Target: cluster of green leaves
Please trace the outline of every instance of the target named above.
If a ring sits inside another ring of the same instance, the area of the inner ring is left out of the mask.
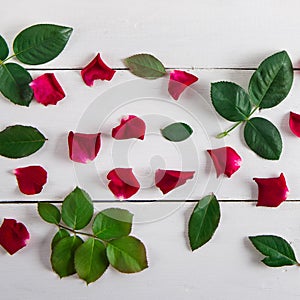
[[[290,59],[286,51],[282,51],[271,56],[263,61],[251,77],[248,88],[248,93],[240,86],[231,82],[220,82],[212,83],[211,88],[211,96],[212,102],[217,112],[226,119],[232,122],[236,122],[236,124],[228,130],[218,135],[220,138],[225,136],[240,124],[245,123],[244,132],[244,137],[247,144],[254,152],[263,158],[271,160],[279,160],[282,150],[282,141],[281,136],[277,128],[269,120],[259,117],[250,118],[257,109],[265,109],[273,107],[277,105],[285,99],[291,89],[293,81],[293,67]]]
[[[129,236],[132,228],[132,224],[133,214],[126,210],[117,208],[111,208],[103,210],[96,215],[92,223],[92,233],[77,231],[86,227],[92,220],[94,213],[94,209],[92,201],[89,195],[83,190],[77,187],[64,200],[62,206],[61,211],[55,206],[49,203],[41,202],[38,205],[38,211],[42,219],[49,223],[55,224],[59,229],[53,238],[51,246],[52,251],[51,258],[51,264],[54,271],[62,278],[77,273],[79,277],[88,284],[95,281],[101,277],[110,264],[116,269],[123,273],[134,273],[139,272],[148,267],[145,245],[141,241],[133,236]],[[85,242],[81,237],[87,237]]]
[[[15,57],[24,64],[33,65],[43,64],[52,60],[60,54],[66,45],[73,30],[72,28],[50,24],[38,24],[25,29],[18,34],[14,40],[13,45],[13,54],[9,57],[9,49],[7,43],[1,35],[0,38],[0,92],[13,103],[28,107],[33,97],[33,91],[29,85],[32,80],[32,78],[28,71],[20,65],[15,63],[7,63],[11,58]]]

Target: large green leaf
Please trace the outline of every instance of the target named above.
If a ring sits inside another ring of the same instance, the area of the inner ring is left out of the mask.
[[[37,24],[25,29],[18,34],[13,43],[14,52],[20,61],[27,64],[32,65],[42,64],[52,60],[60,54],[66,45],[69,39],[73,29],[69,27],[61,26],[50,24]]]
[[[69,237],[65,237],[55,244],[52,250],[51,259],[51,264],[54,271],[62,278],[76,273],[74,261],[75,252],[79,246],[83,243],[82,239],[77,236],[71,236]]]
[[[126,210],[117,208],[110,208],[102,211],[98,213],[94,220],[93,225],[93,233],[99,238],[103,240],[108,240],[118,238],[129,235],[131,231],[133,214]]]
[[[61,215],[59,209],[55,206],[49,203],[43,202],[39,202],[38,205],[38,210],[39,214],[43,220],[49,223],[55,224],[59,224],[61,217]]]
[[[153,56],[149,54],[137,54],[124,59],[124,64],[129,68],[130,72],[137,76],[148,79],[155,79],[164,76],[166,73],[165,67],[163,65],[158,59]]]
[[[108,243],[107,248],[107,256],[110,263],[114,268],[121,272],[126,273],[134,273],[139,272],[143,270],[148,267],[145,247],[141,241],[134,237],[128,236],[119,239],[113,240]]]
[[[235,122],[246,120],[249,116],[251,111],[251,104],[249,96],[245,90],[238,85],[232,82],[225,82],[216,82],[211,84],[211,97],[213,105],[218,113],[227,120]]]
[[[64,199],[62,206],[62,219],[66,225],[76,230],[84,228],[90,221],[93,215],[93,204],[91,199],[89,195],[83,190],[77,187]]]
[[[173,123],[169,125],[162,129],[161,130],[162,135],[168,140],[170,141],[177,142],[183,141],[190,137],[190,136],[193,132],[192,128],[188,125],[184,123],[180,122],[176,123]]]
[[[19,105],[25,106],[29,106],[30,103],[33,97],[33,92],[29,84],[32,80],[31,76],[24,68],[17,64],[13,63],[9,63],[0,65],[0,90],[2,94],[12,102]]]
[[[255,106],[262,108],[269,108],[278,105],[288,94],[292,86],[293,80],[293,68],[292,63],[286,51],[282,51],[271,56],[264,60],[253,74],[249,83],[249,92],[251,100]]]
[[[0,35],[0,60],[2,60],[2,61],[7,58],[7,57],[9,53],[9,49],[6,42],[4,38]]]
[[[265,265],[272,267],[278,267],[298,264],[293,249],[287,241],[280,237],[272,235],[261,235],[257,236],[248,237],[257,250],[261,252],[262,254],[266,256],[262,261]]]
[[[8,127],[0,133],[0,155],[10,158],[20,158],[28,156],[34,153],[40,149],[44,144],[47,139],[35,128],[28,126],[17,125]]]
[[[210,195],[201,199],[198,203],[194,209],[189,221],[189,226],[188,224],[189,232],[188,230],[189,236],[190,246],[193,251],[197,249],[205,244],[211,239],[217,228],[220,220],[220,209],[219,204],[215,195]]]
[[[244,130],[244,134],[245,140],[248,146],[256,153],[263,158],[271,160],[279,160],[282,150],[282,140],[279,132],[277,128],[269,121],[263,118],[256,117],[249,120],[246,124]]]
[[[88,284],[95,281],[100,278],[107,268],[109,264],[106,254],[106,248],[101,241],[91,238],[79,246],[75,253],[75,267],[76,271],[80,278],[84,280]]]
[[[59,229],[53,238],[51,244],[51,249],[53,249],[57,243],[61,240],[66,237],[69,237],[70,235],[70,234],[67,230],[63,229]]]

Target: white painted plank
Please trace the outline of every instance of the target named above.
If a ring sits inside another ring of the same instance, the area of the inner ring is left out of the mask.
[[[44,1],[34,0],[26,1],[9,1],[2,6],[0,24],[1,34],[11,41],[19,30],[36,23],[55,23],[74,27],[74,34],[65,52],[58,58],[46,66],[53,67],[81,67],[87,63],[96,52],[101,52],[107,64],[117,67],[122,67],[121,59],[139,52],[149,52],[154,54],[158,57],[169,67],[256,67],[262,59],[274,52],[284,49],[289,51],[296,65],[299,61],[299,34],[300,20],[298,14],[300,1],[294,0],[281,1],[277,0],[228,1],[218,0],[205,1],[187,0],[183,2],[179,0],[169,0],[165,1],[153,0],[101,1],[91,0],[87,2],[78,0],[52,0],[50,5]]]
[[[49,261],[51,237],[55,234],[55,229],[41,220],[35,210],[35,205],[1,205],[1,217],[13,217],[23,222],[28,226],[32,237],[29,245],[18,253],[11,257],[1,250],[0,259],[2,277],[0,285],[2,294],[6,300],[63,299],[96,299],[106,297],[112,299],[123,297],[127,299],[199,299],[211,299],[215,300],[234,299],[299,299],[300,293],[299,281],[300,277],[298,267],[268,268],[261,263],[262,256],[255,250],[247,239],[248,235],[269,234],[275,234],[283,237],[291,243],[296,252],[296,256],[300,257],[299,221],[300,207],[299,203],[290,203],[277,209],[263,208],[255,208],[252,204],[238,203],[221,203],[222,216],[220,225],[212,241],[193,253],[189,250],[186,237],[186,224],[194,204],[186,204],[170,216],[155,222],[134,224],[133,234],[141,239],[147,247],[150,268],[140,273],[133,275],[127,275],[119,273],[110,268],[99,281],[87,287],[75,276],[61,280],[51,270]],[[123,204],[113,206],[125,207],[135,213],[137,218],[141,217],[147,210],[147,204]],[[164,203],[159,207],[167,207],[171,211],[175,208],[173,204]],[[96,209],[101,210],[110,206],[106,204],[99,204]]]
[[[152,81],[136,79],[127,71],[119,71],[111,82],[99,82],[92,88],[86,87],[82,82],[79,71],[61,71],[55,73],[68,94],[66,98],[54,107],[45,107],[35,102],[28,108],[16,106],[1,98],[0,108],[4,113],[1,118],[1,130],[10,125],[17,124],[33,125],[40,129],[49,140],[39,152],[26,158],[15,160],[0,157],[1,177],[0,200],[60,200],[77,184],[86,189],[94,199],[113,200],[113,196],[106,187],[107,181],[105,177],[108,171],[116,167],[132,167],[143,187],[132,199],[198,199],[206,193],[214,192],[222,199],[240,199],[244,200],[257,198],[257,185],[252,181],[252,177],[268,177],[279,176],[280,172],[284,172],[290,190],[289,199],[300,199],[300,186],[298,182],[298,171],[300,167],[298,156],[300,145],[299,139],[290,133],[288,126],[288,114],[290,110],[300,113],[300,106],[297,92],[300,87],[299,73],[296,73],[294,86],[290,95],[285,101],[275,108],[262,111],[259,115],[267,117],[275,123],[282,132],[284,147],[280,161],[270,161],[262,159],[249,150],[243,141],[242,130],[237,130],[225,139],[219,140],[214,137],[218,133],[232,125],[217,115],[211,107],[209,95],[210,82],[221,80],[232,80],[246,88],[252,71],[205,70],[192,72],[201,78],[194,88],[187,90],[177,102],[171,99],[167,91],[167,79]],[[68,158],[67,135],[70,130],[76,130],[80,132],[102,132],[102,148],[95,162],[87,165],[75,164]],[[15,178],[11,172],[14,168],[39,163],[49,171],[49,181],[40,195],[34,196],[24,196],[18,190]],[[226,144],[235,148],[244,160],[241,169],[229,179],[221,177],[217,181],[211,161],[206,152],[210,148],[215,148]],[[196,170],[195,180],[190,181],[184,186],[173,191],[165,197],[153,186],[154,172],[157,168],[188,170]],[[135,114],[143,118],[147,124],[147,135],[145,141],[114,141],[110,136],[111,129],[118,124],[120,118],[127,114]],[[183,121],[194,127],[194,133],[186,142],[175,144],[164,140],[159,133],[161,128],[174,121]],[[42,72],[33,72],[33,77],[38,76]]]

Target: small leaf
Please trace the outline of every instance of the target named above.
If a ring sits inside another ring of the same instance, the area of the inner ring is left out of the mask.
[[[155,79],[164,76],[166,73],[165,67],[163,65],[158,59],[153,56],[149,54],[137,54],[132,56],[125,59],[124,62],[125,66],[129,68],[130,72],[139,77],[145,78],[148,79]]]
[[[29,85],[32,80],[31,76],[24,68],[17,64],[13,63],[8,63],[0,65],[0,90],[4,97],[8,98],[12,102],[19,105],[25,106],[29,106],[30,103],[33,97],[33,91]]]
[[[34,153],[40,149],[44,144],[47,139],[35,128],[30,126],[15,125],[8,127],[0,133],[0,155],[5,157],[12,158],[20,158],[28,156]]]
[[[114,268],[123,273],[134,273],[139,272],[143,270],[148,267],[145,247],[141,241],[134,237],[130,236],[126,236],[119,239],[113,240],[107,244],[107,256],[110,263]]]
[[[269,121],[263,118],[256,117],[249,120],[246,124],[244,130],[244,134],[245,140],[248,146],[257,154],[263,158],[271,160],[279,160],[282,150],[282,140],[279,132],[277,128]]]
[[[9,49],[6,42],[4,38],[0,35],[0,60],[2,60],[2,61],[7,58],[9,53]]]
[[[59,229],[58,231],[53,238],[51,243],[51,247],[52,251],[53,249],[57,243],[61,240],[66,237],[69,237],[70,235],[68,231],[64,229]]]
[[[109,263],[106,254],[106,248],[101,241],[91,238],[79,246],[75,253],[75,268],[80,278],[84,280],[88,284],[95,281],[103,275],[109,265]]]
[[[104,210],[97,214],[94,220],[93,225],[93,233],[99,238],[103,240],[107,240],[114,239],[129,235],[131,231],[133,214],[126,210],[117,208],[110,208]]]
[[[66,225],[76,230],[84,228],[90,221],[93,215],[93,204],[91,199],[89,195],[83,190],[77,187],[64,199],[62,206],[62,219]]]
[[[193,132],[192,128],[188,125],[184,123],[180,122],[176,123],[174,123],[169,125],[161,130],[163,137],[170,141],[177,142],[183,141],[190,137]]]
[[[220,218],[220,209],[219,204],[215,195],[210,195],[201,199],[198,203],[194,209],[189,221],[189,239],[191,248],[193,251],[197,249],[205,244],[211,239],[217,228],[219,224]]]
[[[278,267],[298,264],[293,250],[289,243],[281,237],[272,235],[261,235],[259,236],[250,236],[249,238],[252,243],[257,250],[266,256],[262,261],[266,265],[272,267]]]
[[[59,224],[61,217],[61,215],[59,209],[55,206],[49,203],[43,202],[39,202],[38,205],[38,210],[39,214],[43,220],[49,223],[55,224]]]
[[[69,236],[71,237],[66,237],[62,239],[54,245],[51,256],[51,264],[53,269],[60,277],[60,278],[64,277],[69,276],[76,273],[74,261],[75,252],[79,246],[83,243],[82,239],[77,236]]]
[[[292,86],[293,80],[293,68],[292,63],[286,51],[282,51],[275,54],[269,57],[262,62],[258,68],[253,74],[249,83],[249,93],[252,103],[256,106],[262,108],[268,108],[273,107],[279,104],[288,94]]]
[[[26,64],[33,65],[42,64],[48,62],[52,60],[60,54],[65,47],[68,41],[73,30],[72,28],[50,24],[37,24],[25,29],[18,34],[13,43],[14,52],[20,61]]]
[[[211,97],[213,105],[216,110],[221,116],[230,121],[235,122],[242,121],[246,120],[249,116],[251,111],[251,105],[250,98],[246,91],[238,85],[232,82],[216,82],[211,84]]]

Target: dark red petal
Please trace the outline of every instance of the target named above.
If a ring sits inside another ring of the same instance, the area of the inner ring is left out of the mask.
[[[186,181],[193,178],[195,171],[184,171],[166,170],[158,169],[155,174],[155,185],[165,194],[174,189],[186,183]]]
[[[296,136],[300,137],[300,115],[293,112],[290,112],[289,125],[291,130]]]
[[[192,74],[188,73],[184,71],[176,70],[174,70],[174,71],[170,73],[170,77],[169,81],[168,90],[171,96],[177,101],[179,97],[184,90],[189,86],[198,80],[198,77],[197,77]]]
[[[126,139],[135,138],[143,140],[145,135],[146,127],[145,122],[141,119],[133,115],[129,115],[129,116],[122,118],[120,125],[112,129],[112,137],[118,140]]]
[[[258,199],[257,206],[277,207],[278,206],[284,201],[287,199],[288,191],[289,191],[286,182],[286,181],[284,176],[282,172],[279,177],[273,178],[253,178],[253,179],[258,185]]]
[[[76,162],[83,163],[88,163],[89,161],[93,161],[96,157],[100,149],[101,145],[101,133],[93,134],[75,133],[71,131],[68,136],[69,155],[70,159]]]
[[[62,100],[65,96],[65,94],[61,86],[58,82],[54,74],[52,73],[47,73],[45,74],[40,76],[33,80],[30,84],[30,86],[33,90],[36,101],[46,106],[50,104],[52,105],[56,105],[58,101]]]
[[[0,228],[0,244],[8,253],[12,255],[22,248],[26,246],[27,243],[30,238],[30,235],[26,228],[24,224],[20,223],[13,219],[4,219],[4,220],[1,227]]]
[[[213,161],[216,170],[217,176],[218,178],[221,174],[225,174],[225,175],[230,178],[233,173],[234,173],[240,168],[242,160],[240,156],[238,154],[233,148],[229,147],[224,147],[216,149],[208,150],[207,150]]]
[[[94,80],[98,80],[98,79],[110,81],[113,77],[116,71],[108,67],[102,60],[99,53],[98,53],[94,59],[86,66],[82,69],[81,74],[83,80],[88,86],[92,86],[94,82]]]
[[[27,166],[29,167],[25,167],[14,169],[14,173],[17,179],[18,185],[21,192],[27,195],[32,195],[40,193],[42,190],[47,181],[47,172],[43,167],[39,166]]]
[[[107,176],[107,179],[110,180],[108,186],[111,191],[115,196],[116,197],[120,199],[127,199],[134,195],[140,189],[140,185],[133,173],[131,168],[117,168],[110,171]]]

